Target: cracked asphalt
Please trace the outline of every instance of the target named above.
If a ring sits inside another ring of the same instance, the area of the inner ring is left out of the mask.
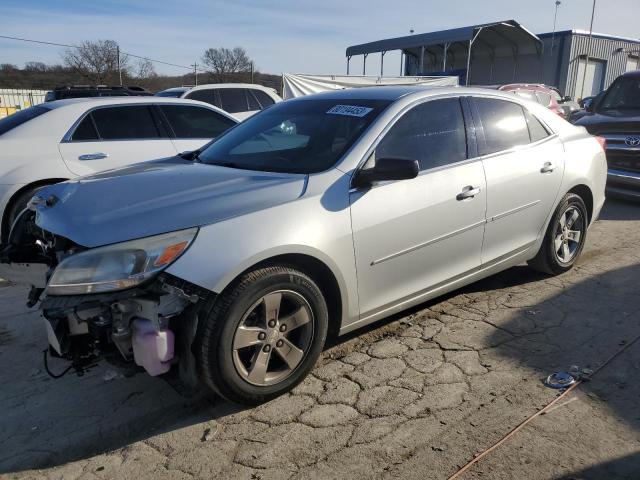
[[[333,342],[309,377],[291,393],[254,409],[241,408],[218,400],[184,398],[166,381],[139,373],[124,377],[103,362],[82,378],[69,375],[54,381],[44,373],[41,354],[47,342],[39,314],[24,308],[25,290],[5,284],[0,287],[0,412],[0,478],[264,479],[393,478],[445,479],[559,395],[541,382],[549,373],[575,365],[598,370],[593,377],[462,475],[462,479],[618,479],[640,479],[640,341],[633,343],[640,335],[640,204],[608,201],[599,221],[591,228],[583,256],[574,271],[552,279],[519,266]],[[52,360],[51,370],[63,368]]]

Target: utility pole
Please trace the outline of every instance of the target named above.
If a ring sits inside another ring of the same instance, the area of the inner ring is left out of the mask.
[[[196,87],[198,85],[197,74],[197,62],[193,62],[195,63],[190,66],[193,66],[194,70],[194,81]]]
[[[561,0],[556,0],[555,3],[555,10],[553,26],[552,40],[551,47],[551,55],[553,55],[553,51],[555,43],[556,23],[557,21],[558,9],[561,4]]]
[[[584,69],[583,74],[580,98],[584,98],[584,90],[586,78],[586,74],[589,62],[590,53],[592,40],[593,27],[595,10],[596,4],[596,0],[593,0],[593,4],[592,11],[587,49],[586,60]]]
[[[254,65],[253,61],[250,62],[251,81],[252,85],[254,82]]]
[[[121,67],[120,56],[120,51],[119,46],[116,47],[117,59],[117,70],[118,68],[120,86],[124,85],[123,84]]]

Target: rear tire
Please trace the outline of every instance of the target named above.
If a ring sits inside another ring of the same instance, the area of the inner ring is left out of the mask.
[[[581,197],[573,193],[568,193],[562,200],[553,215],[540,248],[536,256],[528,262],[529,266],[535,270],[552,275],[558,275],[571,269],[579,257],[585,244],[588,224],[588,216],[585,204]]]
[[[326,339],[328,324],[328,309],[321,291],[314,281],[304,273],[284,266],[274,266],[260,269],[245,274],[215,300],[210,310],[201,318],[195,350],[200,377],[208,388],[230,401],[250,405],[266,402],[290,390],[303,380],[318,359]]]

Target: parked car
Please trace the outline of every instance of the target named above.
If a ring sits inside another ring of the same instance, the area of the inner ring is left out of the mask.
[[[204,103],[188,100],[147,97],[113,97],[115,98],[71,99],[51,102],[28,108],[0,120],[0,213],[2,221],[0,230],[4,238],[17,214],[24,209],[28,201],[38,189],[46,185],[84,175],[152,159],[175,156],[179,152],[195,150],[237,123],[236,119],[221,110]]]
[[[227,83],[229,84],[208,84],[191,87],[177,87],[158,92],[155,96],[185,98],[206,102],[220,108],[233,115],[240,120],[244,120],[257,112],[282,100],[274,89],[255,84]]]
[[[586,110],[586,114],[576,121],[576,125],[584,126],[590,133],[604,137],[606,141],[606,152],[608,167],[607,191],[609,194],[633,199],[640,199],[640,71],[632,71],[624,74],[617,78],[604,93],[596,98]]]
[[[81,86],[70,86],[58,87],[51,91],[45,93],[45,102],[65,99],[76,98],[111,97],[116,96],[152,96],[152,93],[142,87],[134,86]]]
[[[522,262],[551,275],[570,270],[581,253],[589,226],[598,216],[605,199],[606,163],[601,143],[582,128],[572,126],[547,109],[502,92],[465,88],[402,87],[352,89],[302,97],[278,104],[237,125],[188,160],[177,156],[54,185],[39,191],[2,250],[0,276],[33,284],[31,303],[38,301],[46,319],[51,351],[69,360],[80,373],[100,355],[118,351],[121,357],[144,367],[152,376],[164,373],[175,363],[186,385],[202,384],[230,400],[250,404],[266,401],[293,388],[312,369],[329,334],[343,334]]]
[[[542,84],[510,84],[500,86],[497,90],[511,92],[523,98],[540,104],[563,118],[568,118],[566,110],[562,108],[557,98],[558,92]]]

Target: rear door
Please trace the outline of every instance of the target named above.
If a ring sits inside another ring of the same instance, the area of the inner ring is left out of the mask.
[[[173,142],[178,152],[182,152],[196,150],[221,134],[236,124],[237,122],[211,109],[202,106],[161,104],[158,107],[171,134]]]
[[[69,169],[77,175],[83,175],[136,163],[175,155],[177,151],[169,136],[153,111],[153,106],[149,104],[142,105],[116,105],[97,108],[87,113],[59,145],[60,152]]]
[[[519,104],[503,99],[476,97],[473,101],[479,152],[482,156],[487,185],[487,220],[482,257],[485,264],[529,247],[536,241],[556,201],[564,170],[564,151],[561,141],[554,135],[533,115]]]
[[[406,158],[418,160],[421,172],[418,177],[410,180],[383,182],[365,190],[356,190],[351,193],[351,210],[361,316],[365,318],[415,298],[424,292],[459,275],[479,267],[485,219],[486,199],[485,177],[481,161],[472,159],[467,147],[465,124],[459,97],[427,101],[408,110],[386,133],[367,161],[365,168],[377,158]]]

